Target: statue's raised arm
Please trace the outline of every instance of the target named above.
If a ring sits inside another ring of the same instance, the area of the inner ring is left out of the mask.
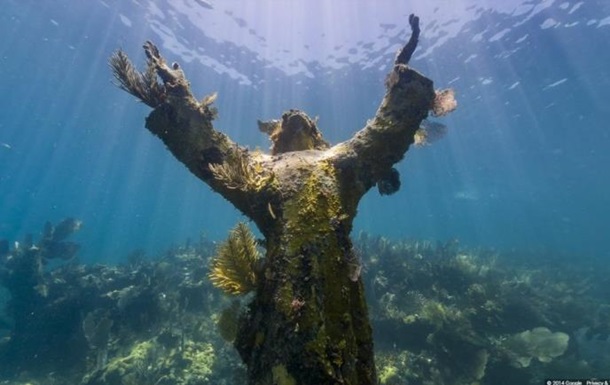
[[[237,145],[226,135],[214,129],[213,122],[217,114],[216,108],[212,105],[216,98],[216,92],[198,101],[193,94],[183,71],[177,63],[169,65],[152,42],[148,41],[143,45],[147,58],[147,69],[143,72],[137,71],[124,52],[120,50],[114,53],[110,59],[110,65],[119,87],[133,95],[154,109],[146,120],[146,128],[161,139],[176,158],[181,162],[195,175],[231,202],[246,215],[253,216],[257,208],[250,204],[264,189],[265,184],[270,181],[270,175],[259,166],[248,150]]]
[[[347,141],[336,146],[336,163],[349,165],[353,172],[345,182],[352,185],[350,189],[357,190],[363,194],[376,184],[380,193],[384,195],[396,192],[400,185],[398,171],[392,166],[402,159],[409,147],[414,141],[415,134],[420,130],[422,122],[431,111],[433,116],[442,116],[454,110],[457,106],[452,90],[435,91],[432,81],[408,66],[410,60],[417,46],[420,32],[419,18],[412,14],[409,18],[412,34],[407,44],[399,51],[391,71],[386,78],[386,93],[374,117],[367,122],[366,126]]]
[[[145,72],[138,72],[121,50],[112,56],[110,63],[120,87],[154,108],[146,120],[146,127],[166,144],[170,151],[195,174],[254,221],[265,238],[266,255],[260,264],[245,264],[246,258],[233,260],[226,250],[222,253],[229,261],[214,264],[215,283],[233,293],[254,290],[256,294],[242,315],[234,344],[247,366],[249,384],[310,385],[373,385],[377,383],[374,363],[372,333],[368,316],[359,262],[349,237],[359,200],[376,183],[382,195],[395,192],[399,185],[398,173],[392,166],[401,160],[430,111],[435,115],[442,115],[456,108],[452,91],[435,92],[432,81],[407,66],[417,44],[420,30],[418,18],[412,15],[409,19],[412,32],[411,39],[399,53],[386,82],[386,93],[375,116],[349,140],[331,147],[324,139],[315,122],[300,110],[290,110],[277,120],[258,122],[260,130],[269,135],[272,142],[271,154],[252,152],[238,146],[212,126],[215,113],[213,95],[197,102],[184,75],[178,64],[168,65],[154,45],[148,41],[144,47],[148,60]],[[247,276],[247,285],[239,285],[239,276]]]

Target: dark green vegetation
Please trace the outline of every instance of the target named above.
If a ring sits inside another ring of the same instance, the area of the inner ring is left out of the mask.
[[[583,261],[541,254],[499,253],[461,248],[456,242],[440,243],[389,240],[362,234],[353,242],[360,259],[354,260],[349,279],[361,278],[366,288],[374,334],[379,382],[383,384],[460,384],[540,384],[545,377],[597,377],[610,375],[610,280],[607,268],[584,267]],[[21,384],[145,385],[156,384],[245,384],[246,370],[229,341],[237,335],[238,317],[247,315],[248,305],[229,301],[207,278],[216,245],[204,239],[171,250],[153,259],[134,251],[121,266],[83,265],[71,258],[77,245],[67,240],[79,221],[67,220],[55,226],[46,225],[39,239],[30,237],[15,247],[2,240],[0,251],[0,284],[4,295],[0,327],[0,383]],[[285,373],[276,370],[275,376],[280,379]]]
[[[146,260],[143,254],[137,251],[127,257],[124,266],[83,265],[72,260],[51,268],[44,266],[49,262],[42,247],[43,240],[32,246],[22,244],[9,249],[7,241],[0,257],[0,285],[6,293],[1,319],[5,328],[0,348],[0,378],[11,383],[70,384],[146,385],[155,384],[229,384],[242,383],[239,360],[232,347],[220,338],[215,324],[221,309],[230,303],[211,284],[208,278],[208,259],[214,253],[215,245],[205,241],[171,250],[154,261]]]

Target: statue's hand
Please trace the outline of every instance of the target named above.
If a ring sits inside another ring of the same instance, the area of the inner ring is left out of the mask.
[[[414,14],[410,14],[409,19],[409,23],[411,27],[412,32],[415,34],[419,35],[420,31],[419,22],[419,17],[415,16]]]
[[[420,32],[419,17],[415,16],[414,14],[410,14],[409,18],[409,22],[411,29],[412,33],[410,39],[400,52],[395,61],[395,64],[406,64],[410,61],[411,57],[417,46]]]
[[[165,87],[171,94],[179,96],[185,96],[190,94],[190,91],[188,87],[188,82],[184,73],[181,69],[178,63],[174,62],[170,67],[161,55],[157,47],[150,41],[146,41],[143,47],[149,63],[163,82]]]

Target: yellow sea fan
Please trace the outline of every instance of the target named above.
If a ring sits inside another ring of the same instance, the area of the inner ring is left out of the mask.
[[[216,256],[213,258],[209,275],[212,284],[229,294],[236,295],[244,294],[255,289],[257,277],[256,273],[257,265],[260,259],[260,254],[257,249],[255,237],[245,223],[240,222],[231,231],[227,240],[218,247]]]
[[[266,172],[261,165],[255,162],[250,162],[249,158],[242,153],[238,153],[235,157],[232,157],[229,161],[218,164],[210,164],[209,168],[216,179],[222,182],[230,189],[235,189],[243,191],[260,191],[271,179],[271,174]]]

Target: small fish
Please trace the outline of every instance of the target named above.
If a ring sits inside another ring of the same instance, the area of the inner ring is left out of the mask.
[[[9,144],[2,142],[0,142],[0,146],[1,146],[7,149],[12,149],[12,148]]]

